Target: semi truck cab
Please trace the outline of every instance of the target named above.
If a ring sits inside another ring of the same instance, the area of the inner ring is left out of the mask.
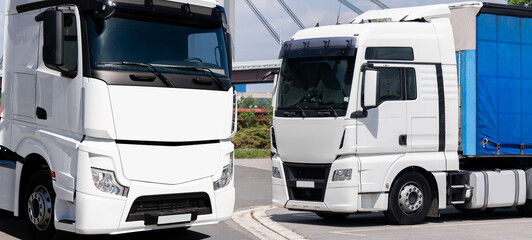
[[[273,204],[290,209],[313,211],[325,218],[347,217],[350,213],[384,211],[391,223],[408,224],[420,222],[427,216],[439,216],[439,210],[453,204],[462,209],[484,209],[491,207],[524,205],[531,186],[526,184],[525,172],[529,163],[530,150],[523,151],[519,157],[503,159],[503,154],[483,156],[472,154],[464,155],[462,149],[467,144],[476,144],[477,139],[464,135],[465,121],[476,121],[476,115],[465,116],[464,94],[472,95],[471,89],[461,89],[459,83],[471,82],[477,73],[474,65],[457,62],[457,57],[477,49],[477,16],[484,14],[499,16],[527,14],[525,10],[491,4],[470,2],[407,8],[370,11],[355,18],[351,24],[318,27],[299,31],[288,41],[283,44],[279,57],[283,60],[279,75],[274,85],[274,113],[272,133],[272,175]],[[483,204],[469,204],[471,194],[485,194],[486,189],[471,182],[477,171],[497,169],[516,172],[499,179],[486,177],[491,193],[511,189],[507,194],[499,193],[499,197],[479,200]],[[504,187],[501,182],[507,180],[512,185]]]
[[[235,196],[233,178],[233,145],[229,140],[236,131],[235,94],[230,82],[232,55],[231,40],[224,9],[214,1],[169,1],[159,0],[133,1],[125,0],[111,1],[9,0],[7,4],[0,138],[2,156],[0,162],[0,207],[26,219],[35,239],[54,239],[66,232],[85,234],[111,234],[216,223],[229,218],[233,212]]]

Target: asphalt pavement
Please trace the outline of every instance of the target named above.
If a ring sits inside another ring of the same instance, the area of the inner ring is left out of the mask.
[[[366,240],[375,239],[392,239],[396,240],[405,239],[484,239],[532,239],[532,218],[523,218],[515,208],[497,209],[489,213],[479,212],[463,213],[449,206],[449,209],[443,210],[439,218],[427,218],[424,223],[413,225],[389,225],[382,213],[355,214],[351,215],[345,220],[335,221],[324,220],[311,212],[289,211],[285,209],[276,208],[266,212],[270,219],[310,239],[316,240],[329,239],[342,240],[362,238]]]

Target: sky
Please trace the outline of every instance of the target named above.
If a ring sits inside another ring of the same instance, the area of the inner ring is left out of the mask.
[[[238,62],[245,61],[268,60],[278,59],[279,45],[273,38],[247,5],[244,0],[235,0],[235,32],[233,35],[235,51],[235,60]],[[285,0],[286,3],[306,27],[314,27],[318,22],[321,26],[335,24],[338,17],[340,23],[347,23],[352,19],[358,15],[348,8],[340,4],[340,2],[335,0]],[[251,0],[280,36],[282,41],[289,40],[299,29],[298,27],[280,5],[277,0]],[[459,0],[380,0],[385,4],[391,8],[414,6],[455,2],[459,2]],[[380,8],[368,0],[347,0],[363,11],[378,9]],[[0,17],[0,52],[3,52],[4,17]],[[0,0],[0,13],[5,14],[5,10],[6,0]],[[487,0],[496,3],[506,3],[506,0]]]
[[[234,44],[235,48],[235,60],[238,62],[245,61],[268,60],[277,59],[279,49],[279,45],[269,33],[247,5],[244,0],[235,0],[235,40]],[[333,0],[285,0],[286,3],[306,27],[313,27],[318,23],[322,26],[336,24],[339,9],[340,9],[339,20],[340,23],[348,23],[358,15],[355,12],[343,5],[341,7],[339,1]],[[298,27],[280,5],[277,0],[251,0],[280,36],[282,41],[289,40],[299,29]],[[460,2],[460,0],[379,0],[391,8],[394,8],[456,2]],[[363,11],[381,9],[369,0],[347,0],[351,3]],[[505,4],[507,0],[488,0],[488,2],[499,3]]]

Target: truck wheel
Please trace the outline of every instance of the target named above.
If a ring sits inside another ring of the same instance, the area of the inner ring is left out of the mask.
[[[524,216],[528,217],[532,217],[532,201],[531,199],[527,199],[524,205],[518,206],[517,207],[518,211]]]
[[[413,224],[418,223],[424,220],[430,208],[430,202],[432,198],[428,182],[419,172],[407,172],[400,176],[393,185],[389,194],[388,203],[388,210],[384,212],[387,219],[394,224]]]
[[[315,212],[315,214],[322,218],[326,220],[342,220],[349,216],[349,214],[345,213],[338,213],[320,212]]]
[[[70,235],[65,232],[56,230],[54,224],[54,211],[55,193],[52,186],[52,181],[49,170],[37,170],[30,178],[26,187],[23,210],[26,221],[33,239],[48,240],[68,239]]]

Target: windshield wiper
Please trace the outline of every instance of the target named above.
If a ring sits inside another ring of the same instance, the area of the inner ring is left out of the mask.
[[[334,117],[338,117],[338,115],[336,111],[331,105],[327,105],[327,106],[331,111],[332,109],[333,115]]]
[[[278,109],[287,109],[285,110],[295,109],[293,110],[297,109],[301,111],[301,115],[302,117],[306,117],[306,114],[303,108],[298,104],[295,105],[290,107],[281,107]],[[295,112],[292,112],[291,115],[294,116],[295,116]],[[285,112],[286,115],[289,112]]]
[[[294,107],[296,107],[301,111],[302,117],[306,117],[306,114],[304,110],[301,106],[297,105]]]
[[[222,89],[224,90],[228,90],[230,88],[226,88],[222,82],[211,69],[206,67],[190,66],[163,66],[166,68],[176,69],[180,70],[193,71],[197,71],[205,73],[210,73],[214,82]]]
[[[173,86],[169,80],[163,75],[151,64],[147,63],[127,62],[99,62],[95,64],[104,65],[106,64],[111,65],[120,65],[137,66],[144,67],[154,74],[155,75],[168,87],[173,87]]]

